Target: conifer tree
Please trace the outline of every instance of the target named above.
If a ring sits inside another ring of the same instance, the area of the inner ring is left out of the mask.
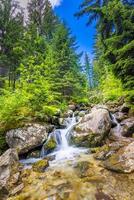
[[[44,36],[48,39],[50,39],[52,36],[52,32],[54,31],[57,20],[52,8],[51,4],[49,0],[30,0],[30,2],[28,4],[28,22],[29,26],[32,31],[35,31],[35,34],[39,35],[43,35]]]
[[[18,65],[19,61],[19,51],[20,41],[23,36],[23,11],[19,4],[16,1],[12,0],[0,0],[0,67],[7,73],[8,71],[9,77],[9,86],[13,86],[11,87],[15,88],[16,74],[16,69]]]
[[[91,89],[92,87],[93,89],[93,68],[90,61],[89,57],[87,53],[85,53],[85,64],[84,68],[86,69],[84,69],[88,82],[88,83]]]

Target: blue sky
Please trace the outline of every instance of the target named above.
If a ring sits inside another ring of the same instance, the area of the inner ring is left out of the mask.
[[[86,26],[87,17],[86,16],[81,18],[82,19],[77,20],[77,19],[78,18],[74,17],[74,13],[75,13],[78,11],[79,7],[83,0],[62,0],[62,1],[60,5],[61,6],[55,7],[55,11],[58,16],[65,21],[70,28],[72,32],[73,35],[76,36],[77,41],[79,46],[79,51],[85,51],[89,53],[92,60],[93,56],[93,40],[95,32],[95,28],[94,25],[93,25],[89,27]]]

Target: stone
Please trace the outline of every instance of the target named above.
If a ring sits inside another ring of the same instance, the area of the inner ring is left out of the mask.
[[[80,117],[84,117],[86,113],[85,111],[80,111],[78,115]]]
[[[89,147],[94,147],[102,145],[104,140],[108,135],[109,132],[111,128],[112,123],[111,120],[108,109],[104,106],[99,105],[92,108],[91,113],[85,115],[75,128],[70,137],[70,142],[78,146]]]
[[[28,124],[28,125],[22,128],[14,129],[11,130],[6,133],[6,141],[10,148],[16,148],[19,154],[23,154],[28,152],[36,147],[40,146],[47,138],[48,134],[46,130],[46,127],[42,125],[38,124]]]
[[[122,173],[130,173],[134,172],[134,141],[128,144],[124,147],[120,148],[117,152],[113,154],[105,161],[104,162],[104,167],[110,170]]]
[[[57,145],[56,141],[54,137],[50,137],[50,138],[44,145],[44,149],[49,152],[50,151],[55,149]]]
[[[19,161],[18,155],[16,150],[14,149],[8,149],[5,153],[0,156],[0,195],[2,196],[9,193],[10,189],[12,186],[12,185],[16,184],[19,179],[20,174],[19,169],[20,166]]]
[[[133,117],[126,119],[121,122],[122,132],[122,136],[128,137],[132,137],[132,136],[134,132],[134,117]]]
[[[123,121],[124,119],[129,118],[127,117],[129,116],[124,113],[120,112],[116,112],[115,115],[116,120],[119,122]]]
[[[39,158],[40,156],[40,150],[36,150],[29,152],[26,157],[27,159],[32,158]]]
[[[114,137],[118,138],[125,137],[132,137],[132,136],[134,132],[134,117],[133,117],[126,119],[122,121],[123,122],[117,124],[117,126],[116,126],[110,130],[109,138]]]
[[[76,106],[73,104],[72,104],[68,106],[68,109],[74,111],[76,110]]]
[[[11,191],[11,195],[13,196],[21,192],[21,191],[24,187],[24,184],[22,183],[16,187]]]
[[[70,117],[72,117],[73,113],[73,111],[72,110],[68,110],[67,112],[67,116]]]
[[[43,159],[45,160],[39,160],[38,162],[34,163],[32,167],[33,171],[42,173],[42,172],[46,171],[45,170],[49,165],[49,163],[47,159]]]
[[[121,109],[120,107],[121,112],[126,113],[128,113],[130,109],[130,108],[125,102],[121,107]]]

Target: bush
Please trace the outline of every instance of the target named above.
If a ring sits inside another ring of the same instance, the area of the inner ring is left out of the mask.
[[[119,97],[124,96],[124,91],[120,80],[115,77],[110,71],[107,75],[102,81],[100,87],[101,92],[102,90],[103,101],[105,102],[110,100],[113,101],[118,99]]]

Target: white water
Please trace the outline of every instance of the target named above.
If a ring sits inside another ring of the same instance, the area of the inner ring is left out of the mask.
[[[87,149],[81,148],[77,148],[69,145],[68,141],[68,137],[71,132],[72,132],[74,127],[78,122],[76,122],[76,118],[73,116],[72,118],[68,118],[66,122],[67,122],[67,127],[64,129],[60,129],[61,137],[62,141],[61,139],[61,144],[59,149],[51,154],[55,156],[55,159],[49,164],[53,165],[58,164],[63,164],[65,160],[72,160],[81,153],[87,151]]]
[[[112,118],[113,122],[117,125],[113,128],[112,127],[113,132],[116,137],[122,137],[122,135],[120,133],[121,126],[119,122],[117,120],[114,114],[112,116],[113,120]]]
[[[57,149],[53,152],[47,155],[48,156],[54,156],[55,158],[54,160],[50,162],[50,166],[51,165],[63,164],[65,160],[74,160],[75,157],[80,155],[80,153],[84,153],[88,150],[84,148],[77,148],[69,145],[68,141],[68,137],[71,132],[72,132],[74,127],[78,122],[76,122],[76,117],[75,119],[74,114],[72,118],[67,118],[66,121],[66,127],[65,129],[61,129],[55,130],[55,132],[50,134],[48,140],[49,140],[51,136],[54,136],[57,142]],[[26,164],[31,164],[36,162],[36,161],[40,160],[46,156],[46,153],[43,145],[43,148],[41,150],[41,158],[35,159],[37,158],[24,159],[26,160],[21,160],[22,163],[28,165]]]

